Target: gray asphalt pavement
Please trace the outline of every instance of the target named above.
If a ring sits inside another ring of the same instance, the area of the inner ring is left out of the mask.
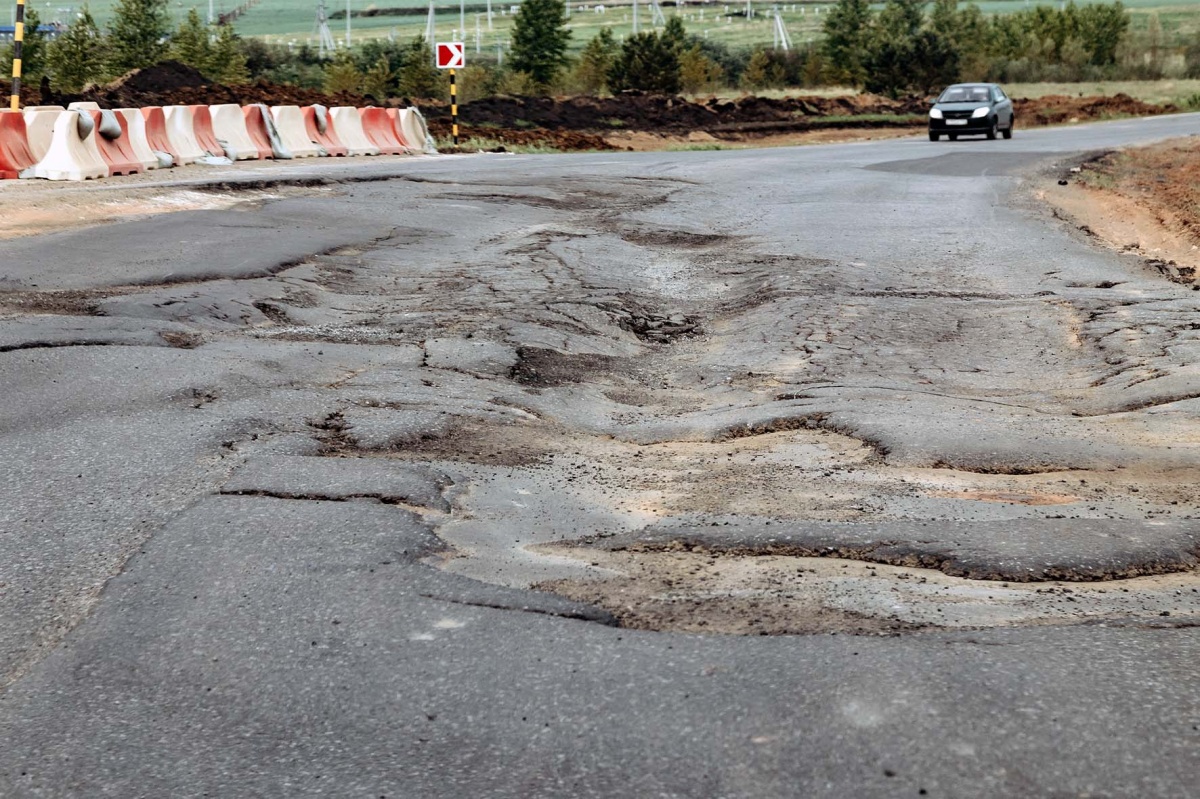
[[[0,797],[609,797],[1194,797],[1200,768],[1200,526],[1197,503],[1200,295],[1134,258],[1104,250],[1035,201],[1032,190],[1084,153],[1200,132],[1200,114],[1018,132],[1012,141],[898,141],[754,151],[459,157],[294,166],[296,179],[326,178],[333,190],[219,211],[182,212],[4,243],[0,278],[0,698]],[[813,583],[834,623],[805,635],[743,635],[769,598],[736,583],[764,562]],[[917,624],[904,606],[920,582],[923,621],[956,604],[1054,601],[1055,617]],[[880,563],[873,602],[855,604],[813,563]],[[667,573],[667,589],[636,600],[613,557]],[[678,617],[743,620],[718,635],[682,631]],[[699,562],[725,569],[733,588],[688,583]],[[221,182],[261,188],[265,173],[248,168]]]

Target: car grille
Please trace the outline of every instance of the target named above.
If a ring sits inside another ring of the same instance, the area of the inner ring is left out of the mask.
[[[945,119],[967,119],[971,118],[973,112],[969,110],[964,111],[944,111],[943,114]]]

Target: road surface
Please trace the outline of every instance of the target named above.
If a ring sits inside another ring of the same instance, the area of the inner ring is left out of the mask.
[[[1096,244],[1037,200],[1036,189],[1088,152],[1197,132],[1200,115],[1019,132],[1012,141],[899,141],[758,151],[467,157],[240,170],[226,182],[258,192],[245,206],[176,213],[5,242],[0,270],[0,444],[0,795],[18,797],[607,797],[1191,797],[1200,771],[1200,525],[1197,521],[1199,294]],[[278,180],[323,175],[285,193]]]

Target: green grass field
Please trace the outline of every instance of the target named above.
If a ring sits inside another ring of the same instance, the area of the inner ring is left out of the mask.
[[[752,0],[757,18],[727,17],[725,11],[739,12],[746,4],[717,2],[691,3],[679,9],[690,32],[724,41],[734,47],[772,43],[771,9],[778,5],[795,46],[818,38],[822,21],[832,4],[827,2],[781,3],[765,0]],[[242,36],[260,37],[275,42],[302,44],[314,41],[316,0],[261,0],[235,24]],[[1162,0],[1123,0],[1131,10],[1134,30],[1144,29],[1151,13],[1157,13],[1166,35],[1179,41],[1200,34],[1200,0],[1163,5]],[[598,14],[591,9],[602,0],[583,3],[572,0],[570,26],[574,33],[573,44],[578,49],[607,24],[621,39],[632,31],[630,1],[604,2],[606,13]],[[393,35],[405,41],[424,32],[426,16],[422,15],[361,17],[352,19],[352,40]],[[498,45],[509,42],[512,17],[507,12],[515,3],[494,1],[492,30],[481,16],[481,50],[494,55]],[[459,5],[451,0],[435,0],[438,40],[449,40],[459,26]],[[69,21],[80,4],[68,4],[58,0],[28,0],[44,19]],[[373,7],[426,8],[429,0],[350,0],[350,8],[362,11]],[[1011,13],[1039,3],[1035,0],[983,0],[978,4],[985,13]],[[179,21],[193,5],[207,15],[207,0],[171,0],[172,16]],[[108,19],[117,0],[92,0],[89,6],[101,25]],[[469,43],[468,60],[474,51],[476,19],[468,14],[465,40]],[[340,41],[345,37],[345,20],[330,20],[333,36]],[[651,27],[651,8],[642,4],[639,11],[642,28]],[[230,10],[238,4],[238,0],[214,0],[215,11]],[[346,9],[346,0],[329,0],[329,12]],[[1081,4],[1100,0],[1075,0]],[[470,0],[474,5],[486,0]]]
[[[1004,85],[1005,91],[1013,98],[1037,98],[1049,95],[1086,96],[1109,96],[1122,93],[1146,102],[1159,104],[1174,103],[1182,107],[1192,98],[1200,94],[1200,79],[1164,79],[1151,81],[1100,81],[1069,83],[1012,83]],[[778,98],[814,95],[832,97],[854,94],[856,90],[849,87],[823,87],[819,89],[771,89],[755,91],[756,96]],[[732,98],[742,95],[740,91],[728,89],[717,93],[717,97]]]

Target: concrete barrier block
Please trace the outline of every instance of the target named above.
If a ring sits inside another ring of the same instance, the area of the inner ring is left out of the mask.
[[[226,152],[214,132],[209,105],[191,105],[187,107],[192,111],[192,131],[195,138],[200,147],[208,156],[226,157]]]
[[[397,155],[405,153],[407,149],[397,135],[393,119],[387,114],[387,109],[376,107],[369,107],[360,110],[359,114],[363,130],[366,136],[379,150],[381,154],[390,155]]]
[[[85,112],[66,110],[54,111],[27,111],[25,116],[27,127],[39,130],[39,140],[44,130],[50,128],[49,144],[43,156],[31,167],[23,173],[23,177],[76,181],[106,177],[110,171],[100,152],[96,140],[97,133],[95,123]]]
[[[133,108],[122,108],[115,111],[131,150],[143,169],[148,170],[159,168],[160,164],[147,138],[146,129],[146,122],[139,109]]]
[[[144,121],[147,142],[154,153],[165,153],[171,157],[174,165],[182,165],[181,156],[172,143],[168,134],[164,111],[161,107],[146,107],[139,109]]]
[[[209,105],[208,111],[211,117],[212,127],[215,136],[227,156],[233,160],[255,160],[260,158],[260,152],[250,136],[241,106],[234,104]]]
[[[195,135],[192,109],[187,106],[167,106],[162,109],[164,114],[167,135],[173,149],[173,153],[176,157],[176,163],[182,165],[194,163],[208,154],[196,139]]]
[[[23,114],[4,109],[0,114],[0,179],[15,179],[24,171],[36,163],[28,145],[26,126]]]
[[[271,107],[271,114],[278,131],[282,143],[295,158],[314,157],[321,155],[323,147],[309,139],[305,126],[303,114],[299,106],[289,105]]]
[[[261,103],[241,108],[246,125],[248,134],[258,150],[260,159],[290,159],[294,156],[284,145],[280,137],[269,108]]]
[[[358,109],[353,107],[339,107],[331,110],[330,114],[335,128],[341,141],[348,149],[351,156],[371,156],[380,154],[379,148],[373,144],[364,132]]]
[[[415,106],[410,108],[401,109],[399,116],[400,126],[404,134],[405,141],[411,146],[426,154],[437,154],[436,144],[429,132],[423,116]]]
[[[305,106],[302,111],[304,117],[306,132],[310,140],[319,143],[324,150],[326,155],[333,157],[349,155],[349,150],[341,140],[337,133],[328,109],[322,105]]]
[[[107,166],[109,176],[134,174],[143,171],[143,166],[133,151],[128,139],[124,134],[124,128],[113,111],[87,110],[82,112],[89,115],[95,127],[92,138],[103,160]],[[111,127],[116,129],[117,135],[110,139],[102,133],[110,126],[106,123],[111,123]]]

